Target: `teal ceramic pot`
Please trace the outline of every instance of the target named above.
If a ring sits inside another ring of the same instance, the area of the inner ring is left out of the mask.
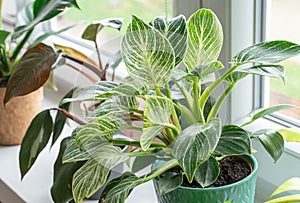
[[[246,156],[242,158],[246,158],[253,166],[253,170],[251,174],[242,180],[232,184],[224,186],[211,188],[192,188],[180,186],[175,190],[161,197],[157,193],[158,197],[158,202],[163,203],[254,203],[255,189],[256,182],[257,176],[257,168],[258,168],[256,159],[252,156]],[[154,179],[154,184],[156,191],[157,189],[156,182]]]

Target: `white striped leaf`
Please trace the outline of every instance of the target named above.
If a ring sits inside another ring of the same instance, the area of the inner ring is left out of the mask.
[[[201,81],[203,80],[208,76],[216,71],[221,69],[225,67],[224,66],[220,61],[215,61],[210,63],[202,65],[194,69],[189,73],[188,72],[187,76],[197,76]]]
[[[181,172],[180,174],[172,172],[168,172],[164,177],[158,177],[157,183],[158,187],[159,195],[162,196],[174,190],[182,184],[183,180],[183,175]]]
[[[74,162],[87,160],[91,157],[90,156],[87,152],[87,151],[83,149],[81,151],[80,149],[77,145],[75,138],[71,137],[73,138],[70,138],[65,150],[64,149],[63,157],[62,159],[63,163]]]
[[[121,129],[127,125],[125,121],[120,118],[115,117],[111,116],[103,116],[98,118],[98,120],[92,123],[86,125],[77,133],[76,138],[76,142],[80,149],[83,149],[86,144],[92,139],[96,137],[100,137],[104,140],[111,138],[115,131]]]
[[[273,159],[275,163],[279,158],[280,158],[284,151],[284,140],[281,134],[280,133],[273,130],[267,129],[262,129],[264,130],[260,130],[253,133],[252,136],[257,137],[258,139],[265,149]]]
[[[191,16],[188,21],[188,48],[186,56],[184,60],[188,70],[191,71],[198,66],[207,64],[217,60],[220,53],[223,41],[223,36],[222,27],[217,17],[211,10],[207,9],[200,9]]]
[[[251,154],[251,144],[250,137],[247,131],[237,126],[233,125],[225,125],[223,127],[221,136],[215,151],[216,152],[221,155],[234,155]]]
[[[131,110],[137,109],[139,105],[139,103],[135,97],[132,97],[121,96],[117,97],[113,97],[110,99],[106,101],[97,107],[92,113],[87,116],[90,117],[97,117],[105,115],[105,114],[122,115],[128,114],[134,112]]]
[[[288,58],[298,55],[300,52],[300,45],[290,42],[282,40],[275,40],[277,41],[273,41],[263,42],[246,48],[240,52],[233,58],[232,62],[237,65],[245,64],[246,63],[255,62],[264,64],[268,64],[277,63]]]
[[[143,180],[136,176],[132,173],[130,172],[126,172],[121,176],[109,182],[102,193],[100,199],[105,199],[105,203],[124,203],[128,195],[129,195],[133,188],[143,183]]]
[[[221,132],[221,123],[219,119],[216,118],[211,120],[211,122],[207,124],[202,124],[200,123],[194,124],[183,130],[181,134],[177,138],[175,141],[174,146],[173,152],[175,157],[184,171],[186,175],[189,182],[192,182],[194,176],[196,171],[200,164],[207,160],[214,151],[217,145],[220,138]]]
[[[83,201],[85,198],[90,196],[94,193],[106,182],[110,169],[105,167],[97,162],[97,161],[93,159],[89,159],[79,170],[77,170],[73,177],[72,184],[72,191],[74,200],[78,203]]]
[[[258,75],[271,77],[278,78],[284,81],[285,77],[285,72],[286,72],[285,68],[281,65],[270,65],[266,64],[268,65],[259,65],[251,67],[238,70],[238,72],[241,72],[249,74],[253,74]]]
[[[68,98],[63,100],[62,103],[81,101],[102,100],[104,100],[110,98],[114,96],[131,96],[142,95],[146,94],[148,87],[143,81],[131,81],[127,83],[119,84],[112,82],[106,81],[102,81],[98,83],[82,89],[78,91],[77,92],[77,96],[76,96],[72,98]]]
[[[169,41],[158,31],[140,19],[132,15],[132,20],[127,29],[126,33],[122,39],[122,57],[130,76],[136,80],[142,81],[148,84],[150,88],[157,87],[164,87],[167,82],[168,82],[174,68],[175,62],[175,58],[174,51]]]
[[[208,186],[215,182],[218,177],[220,173],[220,167],[218,162],[215,157],[210,157],[210,158],[200,165],[196,171],[195,175],[195,179],[203,188]]]
[[[144,125],[143,130],[140,141],[141,142],[141,146],[143,150],[147,150],[150,146],[153,138],[160,134],[161,131],[166,127],[171,125],[169,121],[172,110],[172,104],[170,100],[166,98],[154,96],[152,96],[147,98],[145,104],[144,109]]]
[[[235,71],[233,72],[224,79],[224,80],[230,84],[234,84],[248,75],[247,73],[238,71]]]
[[[298,177],[293,177],[295,178],[290,178],[290,179],[286,181],[277,188],[270,196],[270,198],[271,198],[278,195],[283,193],[285,192],[298,191],[299,193],[300,189],[300,178]],[[300,195],[298,195],[298,200],[294,202],[298,202],[300,198],[299,199]],[[284,202],[284,201],[285,200],[281,201]],[[287,199],[286,201],[288,202]]]
[[[151,23],[151,25],[162,33],[169,41],[174,51],[175,55],[175,67],[179,65],[179,64],[183,59],[185,55],[187,48],[187,29],[185,16],[181,15],[178,16],[173,18],[160,17],[162,16],[160,16],[155,18]]]

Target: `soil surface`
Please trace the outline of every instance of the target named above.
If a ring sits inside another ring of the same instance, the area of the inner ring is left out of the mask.
[[[247,161],[242,158],[235,156],[231,156],[233,157],[227,157],[219,161],[220,167],[220,172],[219,176],[215,182],[211,185],[207,187],[215,187],[222,186],[237,182],[238,181],[243,179],[248,176],[251,172],[252,171],[252,167]],[[201,187],[195,180],[191,183],[188,182],[186,178],[185,177],[182,186],[196,188],[201,188]],[[175,172],[179,172],[180,168],[179,167],[169,170]]]

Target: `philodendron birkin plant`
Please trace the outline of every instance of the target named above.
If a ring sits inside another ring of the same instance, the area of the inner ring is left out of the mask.
[[[122,58],[127,68],[129,76],[125,82],[120,83],[103,81],[78,91],[76,97],[65,99],[64,103],[79,101],[104,101],[90,116],[91,122],[76,129],[67,142],[62,142],[60,156],[62,163],[56,163],[56,167],[79,166],[72,179],[72,191],[75,202],[81,202],[92,194],[106,182],[109,172],[120,163],[127,163],[132,170],[109,182],[101,196],[101,201],[114,203],[123,202],[134,188],[155,178],[159,179],[158,184],[160,195],[166,194],[180,186],[185,178],[189,183],[196,181],[200,187],[206,187],[214,183],[220,172],[219,161],[228,156],[251,155],[251,139],[259,140],[276,162],[284,151],[284,139],[297,141],[298,134],[290,133],[290,129],[282,129],[277,131],[260,129],[252,134],[246,131],[241,127],[275,111],[294,107],[289,105],[281,105],[261,110],[257,112],[245,123],[239,126],[231,124],[227,125],[221,122],[219,115],[220,107],[238,81],[251,74],[263,75],[283,79],[285,70],[283,66],[274,64],[300,53],[300,45],[285,41],[274,41],[261,43],[248,47],[237,54],[229,64],[233,65],[219,77],[213,77],[215,72],[225,67],[218,59],[223,41],[222,27],[218,19],[212,11],[207,9],[200,9],[191,16],[187,22],[182,15],[171,19],[163,17],[157,17],[149,24],[134,15],[121,42]],[[28,148],[25,157],[20,157],[22,175],[23,177],[32,165],[32,158],[39,154],[30,149],[36,149],[40,148],[40,143],[36,142]],[[142,132],[140,139],[133,141],[113,139],[114,132],[128,129]],[[160,159],[165,160],[162,164],[150,172],[141,176],[134,173]],[[208,101],[218,86],[224,83],[226,87],[213,104],[208,105]],[[177,176],[160,175],[175,167],[180,167]],[[131,147],[132,151],[123,154],[119,145],[127,145]],[[45,133],[50,130],[42,124],[41,128]],[[142,126],[131,120],[143,122]],[[65,180],[58,179],[56,185]],[[127,162],[134,158],[133,163]],[[203,88],[205,83],[207,87]]]

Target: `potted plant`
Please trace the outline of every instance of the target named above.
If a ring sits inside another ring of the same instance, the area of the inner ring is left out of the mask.
[[[14,31],[3,30],[0,25],[0,98],[1,102],[0,107],[0,122],[2,123],[0,131],[0,145],[11,145],[20,144],[27,128],[35,115],[41,110],[43,101],[43,93],[40,87],[46,82],[49,77],[51,68],[51,63],[56,60],[57,54],[48,55],[50,47],[41,44],[35,47],[33,51],[21,56],[25,51],[42,40],[51,35],[61,32],[50,32],[39,36],[35,33],[38,37],[34,39],[33,35],[35,27],[43,22],[48,21],[62,12],[65,8],[72,7],[78,8],[76,0],[65,1],[57,0],[46,1],[42,0],[36,0],[28,4],[18,13],[23,14],[23,18],[24,24],[15,27]],[[32,55],[36,55],[35,60],[28,60]],[[46,55],[39,54],[42,49]],[[0,15],[0,21],[2,24],[2,15]],[[2,0],[0,2],[0,9],[2,4]],[[21,96],[20,98],[14,98]]]
[[[284,79],[284,67],[274,64],[300,53],[300,45],[285,41],[264,42],[248,47],[237,54],[231,62],[232,66],[216,79],[213,73],[225,67],[217,60],[223,43],[223,36],[221,24],[213,12],[207,9],[200,9],[191,16],[187,22],[183,15],[173,18],[157,17],[149,24],[134,15],[121,42],[122,58],[130,75],[125,82],[119,83],[108,81],[102,81],[77,91],[77,96],[63,99],[63,104],[76,101],[102,101],[90,116],[90,122],[75,129],[71,136],[63,141],[55,168],[65,169],[55,175],[55,185],[59,185],[66,181],[58,177],[63,173],[74,172],[73,177],[69,177],[75,202],[81,202],[106,183],[110,171],[117,165],[134,159],[133,164],[128,163],[132,170],[113,180],[107,184],[101,196],[100,202],[123,202],[134,188],[150,180],[154,180],[159,202],[253,202],[257,167],[256,161],[251,154],[251,139],[258,139],[276,162],[284,151],[284,140],[291,136],[288,129],[276,131],[261,129],[251,134],[241,127],[277,110],[294,107],[289,105],[280,105],[261,110],[254,114],[249,121],[239,126],[231,124],[224,124],[219,117],[219,111],[224,100],[239,80],[250,74],[264,75]],[[22,177],[28,172],[40,152],[30,149],[42,149],[46,144],[36,142],[34,137],[25,137],[20,152],[20,166]],[[141,139],[132,141],[114,139],[113,133],[128,129],[141,132]],[[45,132],[39,136],[39,140],[48,140],[53,130],[44,123],[52,118],[48,115],[40,120],[36,128]],[[243,167],[238,171],[248,171],[244,176],[229,182],[224,181],[232,171],[225,171],[225,167],[236,168]],[[223,81],[229,84],[213,103],[212,94]],[[134,172],[151,165],[152,171],[139,177]],[[119,145],[130,146],[131,151],[123,154]],[[133,121],[141,121],[142,127]],[[184,69],[178,65],[185,63]]]

